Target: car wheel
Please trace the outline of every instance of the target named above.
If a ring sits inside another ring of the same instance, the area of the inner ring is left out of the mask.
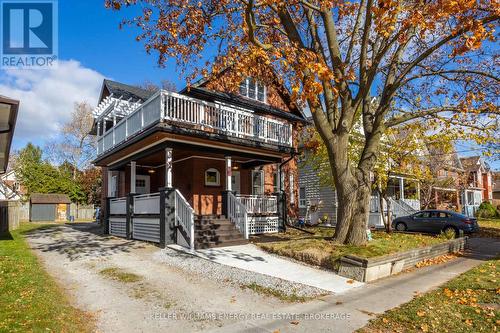
[[[395,226],[397,231],[406,231],[407,229],[407,227],[405,223],[401,222],[400,222],[395,225],[397,226]]]
[[[445,236],[445,237],[449,239],[456,238],[458,234],[458,230],[455,228],[450,226],[443,229],[443,233]]]

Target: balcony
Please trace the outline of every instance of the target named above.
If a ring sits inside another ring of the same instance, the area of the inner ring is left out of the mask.
[[[179,126],[232,137],[245,139],[279,146],[292,147],[292,126],[289,122],[255,114],[249,110],[218,103],[212,103],[171,92],[160,91],[142,104],[136,105],[111,97],[102,101],[97,110],[102,111],[96,118],[98,139],[97,156],[102,155],[135,136],[156,123],[165,122]]]

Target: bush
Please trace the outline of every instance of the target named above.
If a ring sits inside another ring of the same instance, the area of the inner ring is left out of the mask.
[[[486,201],[484,201],[479,207],[478,212],[477,210],[476,215],[477,217],[486,218],[492,218],[496,216],[497,215],[497,211],[496,210],[490,202]]]

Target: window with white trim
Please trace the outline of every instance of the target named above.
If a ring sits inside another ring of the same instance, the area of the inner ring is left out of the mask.
[[[255,195],[263,195],[264,193],[264,172],[261,170],[253,170],[252,173],[252,194]]]
[[[292,173],[290,173],[289,177],[289,181],[290,199],[290,204],[294,204],[295,203],[294,188],[294,174]]]
[[[220,186],[220,173],[217,169],[213,168],[212,168],[205,170],[205,185],[208,186]]]
[[[267,102],[267,90],[266,86],[262,83],[254,79],[255,78],[248,77],[240,83],[239,91],[242,96],[259,101],[265,103]]]
[[[306,187],[302,186],[300,187],[299,188],[299,207],[302,208],[306,208],[307,204],[306,193]]]

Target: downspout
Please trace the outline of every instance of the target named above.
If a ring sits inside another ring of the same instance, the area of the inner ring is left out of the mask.
[[[282,168],[292,160],[298,153],[294,151],[288,159],[279,164],[278,170],[280,191],[280,200],[283,204],[281,205],[282,224],[281,228],[284,233],[286,230],[287,211],[286,200],[286,195],[285,191],[282,187],[282,184],[284,188],[284,186],[285,181],[282,182],[282,174],[283,176]]]

